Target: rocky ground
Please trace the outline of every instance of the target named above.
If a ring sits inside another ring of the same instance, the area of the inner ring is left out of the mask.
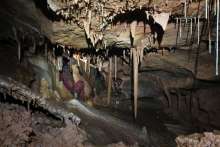
[[[30,110],[28,111],[25,107],[15,104],[4,103],[0,103],[0,143],[2,147],[10,146],[11,147],[15,146],[22,147],[63,147],[76,147],[90,147],[95,146],[88,142],[87,133],[78,127],[74,125],[65,125],[60,121],[53,118],[41,112],[34,111]],[[107,145],[110,147],[126,147],[125,143],[119,142],[121,143]]]
[[[184,136],[180,136],[176,138],[177,146],[178,147],[219,147],[220,145],[220,136],[219,131],[215,131],[214,133],[212,132],[196,133],[190,135]]]
[[[1,112],[0,113],[1,118],[0,121],[0,142],[2,146],[27,146],[32,147],[45,146],[57,147],[64,146],[68,147],[77,146],[87,146],[86,139],[86,133],[74,125],[70,125],[64,126],[61,121],[56,120],[40,112],[27,111],[24,107],[13,104],[5,104],[1,103],[0,108]]]

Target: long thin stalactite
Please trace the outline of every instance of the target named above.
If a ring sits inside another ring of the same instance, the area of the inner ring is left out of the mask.
[[[113,57],[109,58],[109,69],[108,82],[108,88],[107,99],[107,103],[109,106],[111,99],[112,85],[112,58]]]
[[[133,86],[134,90],[133,94],[134,96],[134,116],[136,120],[137,117],[138,101],[138,59],[139,61],[138,57],[139,58],[138,54],[138,50],[135,48],[131,49],[134,51],[132,51],[133,55],[133,73],[134,87]]]

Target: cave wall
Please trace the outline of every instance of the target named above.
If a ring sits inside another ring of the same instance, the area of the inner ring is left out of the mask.
[[[41,11],[36,5],[34,1],[23,0],[19,0],[13,1],[14,0],[10,0],[6,1],[1,1],[1,12],[0,14],[1,24],[0,30],[1,28],[1,33],[0,38],[9,38],[7,37],[14,38],[12,30],[13,27],[20,31],[21,35],[24,35],[26,38],[29,34],[29,38],[31,36],[40,37],[40,35],[42,35],[49,36],[51,31],[51,21],[47,19],[43,13]]]

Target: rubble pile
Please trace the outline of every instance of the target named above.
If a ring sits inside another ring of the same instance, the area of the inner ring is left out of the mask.
[[[220,145],[220,133],[205,132],[201,134],[197,133],[195,133],[190,135],[184,136],[180,136],[176,138],[177,147],[219,147]]]

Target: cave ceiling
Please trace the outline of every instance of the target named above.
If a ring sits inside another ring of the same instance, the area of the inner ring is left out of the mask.
[[[152,30],[149,24],[148,15],[154,15],[151,13],[164,14],[162,13],[169,14],[169,21],[175,21],[174,17],[176,16],[183,17],[184,2],[179,0],[159,0],[155,1],[139,0],[102,0],[104,1],[96,0],[21,0],[7,0],[1,1],[0,18],[1,19],[0,28],[1,33],[0,38],[14,38],[13,28],[16,28],[22,38],[30,38],[39,44],[43,43],[41,39],[45,36],[53,43],[80,49],[80,48],[99,47],[103,48],[114,45],[120,47],[130,47],[130,36],[132,32],[134,37],[134,45],[139,45],[141,41],[146,35],[151,34]],[[173,39],[172,35],[177,34],[171,30],[174,30],[173,26],[168,25],[165,29],[165,34],[162,45],[168,45],[172,44]],[[192,16],[198,15],[202,16],[204,11],[198,11],[201,12],[197,14],[197,10],[199,3],[190,3],[188,8],[187,15]],[[200,4],[200,9],[204,8],[203,1]],[[131,31],[133,27],[137,28],[133,32]]]

